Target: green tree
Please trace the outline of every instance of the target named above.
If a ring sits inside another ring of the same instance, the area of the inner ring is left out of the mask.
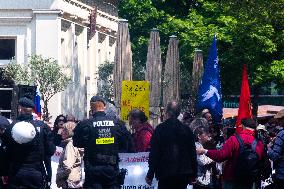
[[[98,68],[98,72],[97,73],[99,81],[101,84],[102,85],[98,93],[101,96],[105,99],[108,99],[109,101],[113,100],[114,96],[113,76],[114,64],[115,63],[106,61],[104,64],[100,64]]]
[[[5,69],[5,75],[6,77],[14,80],[16,84],[29,85],[39,85],[41,94],[42,94],[41,99],[44,103],[43,112],[43,120],[49,120],[48,104],[49,100],[57,93],[65,90],[67,86],[70,82],[71,78],[65,71],[66,67],[59,65],[55,59],[49,58],[44,58],[40,55],[33,55],[29,58],[29,62],[25,64],[19,64],[13,59],[9,65]]]
[[[174,3],[177,1],[159,1],[143,0],[139,1],[131,0],[130,1],[122,0],[120,6],[120,16],[129,20],[129,26],[133,51],[134,79],[144,79],[144,72],[150,29],[154,28],[158,28],[160,32],[163,64],[165,62],[166,52],[169,36],[173,34],[177,35],[180,41],[180,53],[181,75],[181,86],[183,93],[188,93],[190,88],[190,80],[194,50],[198,48],[203,50],[206,55],[212,39],[215,32],[218,33],[219,37],[226,41],[230,39],[224,34],[227,31],[222,29],[219,35],[218,30],[218,26],[214,23],[211,24],[209,19],[207,19],[198,12],[202,4],[195,1],[178,1],[181,3]],[[204,6],[204,10],[200,10],[204,12],[210,17],[211,13],[207,10],[214,12],[216,8],[213,8],[211,4]],[[179,8],[173,8],[169,5],[179,6]]]
[[[283,65],[277,64],[284,59],[283,52],[284,42],[283,38],[284,10],[283,0],[275,0],[267,1],[261,0],[255,1],[220,1],[219,7],[223,8],[224,14],[229,15],[236,20],[235,26],[231,31],[232,43],[226,44],[227,51],[224,49],[221,55],[226,66],[223,68],[225,73],[228,71],[233,74],[232,69],[237,69],[242,62],[248,64],[249,73],[252,85],[258,87],[269,83],[273,81],[280,87],[283,83],[284,77],[279,77],[283,71]],[[228,82],[227,86],[230,86]]]
[[[244,0],[240,1],[230,0],[222,0],[218,1],[212,0],[182,0],[178,1],[174,0],[142,0],[138,1],[134,0],[122,0],[120,4],[119,15],[124,18],[129,20],[129,24],[133,54],[134,78],[143,79],[143,73],[145,65],[150,28],[159,28],[161,39],[161,48],[164,53],[168,42],[168,37],[173,34],[177,35],[180,41],[180,57],[181,69],[182,93],[188,93],[190,86],[190,78],[192,66],[194,49],[198,48],[204,51],[204,59],[206,60],[210,44],[214,34],[217,33],[219,62],[221,69],[222,90],[224,95],[239,94],[240,90],[242,70],[243,64],[247,64],[253,93],[257,93],[260,87],[264,86],[272,82],[276,83],[278,88],[283,87],[284,77],[283,78],[284,44],[284,0]],[[165,58],[165,54],[163,54],[163,61]]]

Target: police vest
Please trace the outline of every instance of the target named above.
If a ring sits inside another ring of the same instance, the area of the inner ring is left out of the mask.
[[[113,119],[109,117],[102,115],[100,116],[96,116],[90,121],[92,121],[92,125],[90,125],[90,136],[89,141],[85,150],[85,153],[88,159],[88,162],[93,165],[117,165],[118,163],[118,150],[119,136],[118,138],[119,132],[119,127]]]

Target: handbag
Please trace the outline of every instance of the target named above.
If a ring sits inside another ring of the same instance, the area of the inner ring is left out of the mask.
[[[79,189],[77,188],[82,188],[84,183],[84,174],[83,176],[84,170],[84,164],[82,156],[81,158],[81,166],[80,164],[81,172],[81,176],[80,181],[73,182],[69,181],[67,181],[68,188],[75,188]]]

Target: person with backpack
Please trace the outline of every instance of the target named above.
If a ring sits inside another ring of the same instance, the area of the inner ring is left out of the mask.
[[[284,128],[283,130],[284,124],[284,109],[283,109],[277,113],[274,118],[277,119],[278,126],[282,128],[281,129],[278,133],[275,138],[268,146],[268,154],[269,158],[273,161],[273,167],[275,170],[275,181],[274,179],[276,189],[283,189],[284,187]]]
[[[254,183],[260,180],[261,174],[262,165],[262,161],[265,157],[264,145],[261,141],[257,139],[255,135],[256,123],[253,119],[244,119],[241,121],[243,129],[240,133],[232,136],[224,143],[223,147],[219,150],[208,150],[201,148],[197,149],[197,154],[206,154],[208,157],[217,162],[225,162],[223,178],[224,182],[224,189],[251,189]]]
[[[41,189],[47,187],[47,176],[46,167],[44,163],[44,159],[53,155],[56,149],[54,144],[51,131],[47,125],[43,122],[38,120],[33,120],[33,116],[32,114],[34,107],[34,102],[30,99],[24,97],[19,99],[19,115],[16,120],[10,125],[6,129],[4,133],[2,138],[3,142],[6,146],[8,161],[8,189]]]
[[[136,152],[145,152],[149,151],[150,147],[150,142],[152,135],[154,131],[153,127],[147,122],[148,119],[144,112],[138,109],[134,109],[130,111],[129,116],[129,123],[133,131],[133,136],[132,134],[133,140],[133,151]]]

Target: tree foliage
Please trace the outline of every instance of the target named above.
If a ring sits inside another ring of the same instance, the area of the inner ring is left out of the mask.
[[[101,84],[101,86],[98,93],[101,96],[105,99],[107,99],[110,101],[112,101],[114,97],[114,88],[113,83],[114,85],[113,78],[114,64],[115,63],[106,61],[104,64],[100,64],[98,68],[98,72],[97,73],[99,81]]]
[[[182,93],[188,93],[190,86],[190,78],[192,66],[194,49],[202,49],[204,53],[204,59],[206,60],[210,44],[214,34],[217,33],[219,62],[221,69],[222,90],[225,95],[239,94],[243,64],[247,64],[251,83],[254,86],[263,86],[272,82],[276,83],[278,88],[283,87],[284,77],[283,78],[284,44],[284,0],[242,0],[238,1],[232,0],[166,0],[142,0],[138,1],[134,0],[121,0],[119,11],[120,17],[128,19],[133,53],[134,79],[143,79],[150,29],[155,28],[159,28],[161,39],[161,48],[164,53],[168,42],[169,36],[173,34],[177,35],[180,41],[180,57],[181,69]],[[163,62],[165,62],[165,54],[163,54]]]
[[[29,85],[39,85],[42,96],[41,97],[44,103],[44,114],[43,118],[46,119],[48,118],[48,110],[47,106],[50,99],[57,93],[65,90],[71,79],[65,72],[66,67],[59,65],[55,59],[49,58],[44,58],[40,55],[32,55],[30,58],[28,63],[24,64],[19,64],[13,59],[9,65],[5,69],[5,76],[14,80],[16,84]]]

